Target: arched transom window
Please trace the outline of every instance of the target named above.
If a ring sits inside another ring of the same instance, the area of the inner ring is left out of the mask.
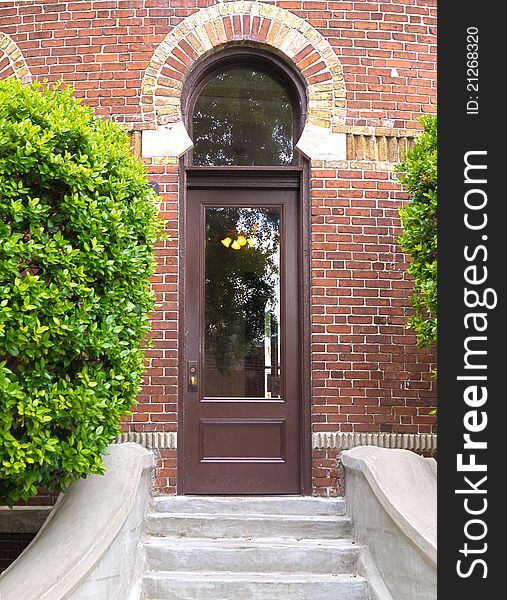
[[[300,132],[300,123],[303,111],[298,85],[285,69],[276,64],[271,65],[265,60],[241,60],[243,56],[238,55],[218,61],[206,70],[197,83],[189,105],[189,124],[194,145],[191,162],[195,166],[290,166],[298,163],[299,159],[293,148]]]

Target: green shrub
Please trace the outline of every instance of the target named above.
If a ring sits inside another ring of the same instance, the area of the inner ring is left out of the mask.
[[[102,454],[118,434],[120,419],[128,414],[139,390],[144,361],[143,340],[149,330],[148,314],[155,302],[148,281],[154,269],[154,242],[160,237],[161,223],[157,215],[156,196],[149,185],[143,165],[131,154],[127,137],[119,125],[99,119],[72,94],[72,89],[35,84],[25,88],[14,78],[0,83],[0,504],[35,495],[38,485],[53,491],[65,491],[70,483],[90,473],[103,473]]]
[[[402,186],[409,194],[409,204],[399,210],[404,229],[399,241],[402,250],[408,254],[411,260],[407,271],[414,277],[414,293],[412,297],[412,304],[414,308],[414,315],[409,318],[408,325],[415,330],[419,346],[423,347],[437,341],[437,119],[434,114],[420,118],[425,130],[417,140],[416,144],[407,154],[403,163],[397,166],[397,170],[402,172],[400,179]]]

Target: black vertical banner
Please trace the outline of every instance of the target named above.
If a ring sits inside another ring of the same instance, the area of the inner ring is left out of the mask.
[[[507,32],[504,28],[506,13],[503,3],[446,0],[438,3],[438,158],[439,188],[438,195],[439,283],[438,383],[438,598],[466,600],[503,597],[501,576],[505,571],[501,541],[507,529],[501,487],[505,479],[505,460],[507,387],[504,376],[507,372],[505,291],[507,242],[507,190],[505,186],[507,122],[505,51]]]

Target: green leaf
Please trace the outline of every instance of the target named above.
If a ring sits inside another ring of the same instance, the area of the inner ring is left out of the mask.
[[[437,119],[435,114],[421,117],[424,129],[423,133],[417,140],[413,148],[409,150],[403,163],[397,165],[396,170],[401,173],[399,179],[404,189],[409,193],[409,203],[399,210],[404,229],[398,241],[403,251],[408,255],[409,261],[408,272],[413,279],[413,289],[412,304],[415,314],[408,319],[408,326],[415,331],[419,347],[427,346],[437,341],[437,170]]]
[[[115,438],[122,418],[128,415],[136,397],[144,370],[143,340],[149,328],[149,314],[155,301],[149,283],[154,270],[154,243],[161,238],[162,223],[143,163],[130,153],[129,139],[120,126],[98,117],[75,96],[70,86],[35,83],[26,87],[13,77],[0,81],[0,318],[0,504],[8,504],[36,493],[36,485],[52,491],[67,490],[72,483],[89,474],[103,472],[102,455]]]

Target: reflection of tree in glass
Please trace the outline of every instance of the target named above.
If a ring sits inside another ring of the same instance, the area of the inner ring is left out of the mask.
[[[261,209],[214,208],[206,210],[205,321],[205,339],[206,355],[212,354],[217,368],[224,374],[228,374],[236,368],[244,368],[244,360],[249,354],[257,352],[263,347],[265,331],[265,311],[274,308],[278,301],[279,214],[277,210]],[[235,239],[239,234],[252,235],[257,242],[256,246],[245,245],[239,250],[225,247],[220,241],[227,236]]]
[[[244,166],[267,165],[291,165],[293,154],[292,123],[292,110],[290,101],[283,87],[267,74],[247,68],[234,68],[226,71],[212,78],[205,86],[196,103],[193,116],[194,165],[240,165]]]

